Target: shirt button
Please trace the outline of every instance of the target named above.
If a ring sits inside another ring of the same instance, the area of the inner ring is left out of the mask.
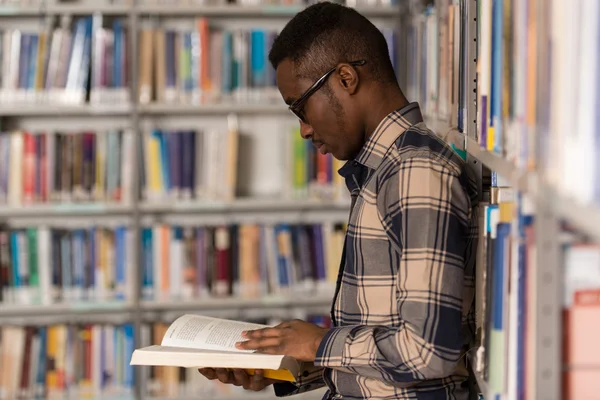
[[[309,372],[308,371],[304,371],[302,375],[304,376],[302,377],[308,377],[309,376]]]

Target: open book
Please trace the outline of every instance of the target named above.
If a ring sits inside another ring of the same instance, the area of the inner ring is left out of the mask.
[[[301,363],[293,358],[287,356],[262,354],[247,350],[237,350],[234,343],[245,340],[240,333],[245,330],[253,330],[268,326],[195,315],[184,315],[170,325],[160,345],[145,347],[134,351],[130,365],[173,366],[188,368],[220,368],[243,369],[252,375],[255,369],[260,369],[264,370],[265,377],[285,381],[296,381],[295,377],[300,373]]]

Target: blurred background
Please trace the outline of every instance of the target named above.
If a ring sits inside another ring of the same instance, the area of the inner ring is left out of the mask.
[[[272,390],[252,394],[203,379],[197,371],[166,367],[130,367],[133,349],[161,342],[169,323],[182,314],[193,313],[271,324],[298,317],[327,327],[351,200],[337,171],[344,163],[319,153],[300,137],[298,122],[282,101],[267,56],[274,38],[293,15],[312,1],[205,0],[0,0],[0,399],[35,398],[172,399],[273,399]],[[600,3],[596,0],[350,0],[340,3],[355,8],[371,20],[385,36],[397,78],[409,101],[419,101],[428,126],[452,146],[478,178],[480,223],[476,287],[477,338],[462,361],[472,370],[475,397],[517,399],[599,399],[600,346],[597,342],[600,316],[600,221],[596,126],[600,125]],[[319,399],[323,389],[298,398]]]

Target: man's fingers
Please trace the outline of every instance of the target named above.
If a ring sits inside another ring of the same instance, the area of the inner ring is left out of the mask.
[[[231,372],[226,369],[224,369],[220,368],[216,370],[216,375],[219,380],[220,381],[225,384],[232,383],[233,381]]]
[[[256,350],[262,353],[266,352],[268,350],[270,355],[274,351],[279,351],[282,347],[282,340],[277,337],[275,338],[267,338],[253,339],[243,342],[237,343],[237,348],[244,350]]]
[[[243,335],[245,337],[248,339],[257,339],[271,337],[278,337],[282,334],[280,329],[275,327],[276,328],[266,328],[253,330],[249,331],[245,331]]]
[[[216,379],[216,371],[212,368],[203,368],[199,369],[199,371],[202,375],[206,377],[207,379],[212,380]]]
[[[243,389],[248,389],[249,385],[249,378],[247,374],[244,370],[240,369],[235,369],[233,372],[235,380],[235,385],[238,386],[242,386],[245,388]]]
[[[255,370],[250,385],[250,389],[254,391],[260,391],[264,389],[266,385],[264,379],[264,374],[263,370]]]

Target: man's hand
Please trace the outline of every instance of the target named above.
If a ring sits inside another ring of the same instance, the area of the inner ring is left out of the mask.
[[[249,340],[237,343],[236,348],[243,350],[255,350],[260,353],[283,355],[290,356],[300,361],[311,362],[315,360],[316,354],[319,346],[328,329],[326,329],[310,323],[299,320],[292,320],[294,321],[284,322],[272,328],[267,328],[244,332],[243,336]]]
[[[271,379],[264,378],[264,372],[261,370],[255,370],[255,374],[252,376],[248,375],[244,369],[235,369],[233,370],[221,369],[203,368],[198,371],[211,381],[217,379],[225,384],[231,384],[235,386],[242,386],[244,389],[254,391],[261,391],[266,387],[279,381]]]

